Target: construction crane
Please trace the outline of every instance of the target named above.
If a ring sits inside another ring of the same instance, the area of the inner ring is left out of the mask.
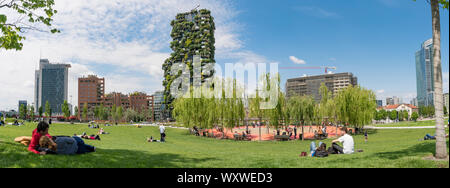
[[[330,69],[337,70],[337,67],[331,67],[325,66],[321,68],[325,68],[325,74],[328,74],[328,70]]]
[[[337,67],[325,66],[322,66],[318,67],[282,67],[279,69],[325,69],[325,74],[329,74],[328,73],[330,69],[335,70],[337,70]]]

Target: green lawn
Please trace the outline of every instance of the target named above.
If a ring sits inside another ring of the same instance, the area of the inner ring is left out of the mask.
[[[381,127],[407,127],[424,126],[434,126],[436,121],[434,120],[430,120],[426,121],[420,121],[416,122],[410,121],[406,121],[397,123],[385,124],[380,124],[374,125],[372,126]],[[445,121],[444,125],[446,125],[448,121],[448,118],[445,118],[444,123]]]
[[[206,168],[286,168],[318,167],[323,168],[334,167],[355,168],[366,167],[373,168],[386,167],[403,168],[418,167],[423,168],[450,167],[448,162],[438,162],[422,160],[425,156],[432,155],[435,149],[435,141],[418,141],[427,133],[434,134],[434,129],[408,130],[374,130],[369,136],[369,143],[364,143],[363,136],[355,136],[356,149],[363,149],[364,152],[351,155],[334,155],[327,158],[298,157],[301,151],[309,152],[309,141],[271,142],[238,142],[230,140],[218,140],[188,135],[186,130],[172,129],[167,128],[167,143],[145,143],[145,137],[156,136],[159,140],[159,133],[157,127],[145,127],[141,128],[121,126],[117,127],[105,127],[106,131],[112,134],[102,136],[102,141],[87,141],[87,143],[98,147],[98,152],[84,155],[70,156],[63,156],[51,155],[41,156],[28,152],[25,146],[13,142],[14,137],[30,135],[36,124],[29,124],[21,127],[0,127],[0,168],[22,168],[37,167],[76,168],[81,167],[92,168],[125,168],[129,167],[148,168],[191,168],[195,167]],[[83,133],[94,134],[98,130],[90,129],[85,125],[52,125],[50,129],[50,135],[70,135]],[[326,140],[328,146],[332,140]]]

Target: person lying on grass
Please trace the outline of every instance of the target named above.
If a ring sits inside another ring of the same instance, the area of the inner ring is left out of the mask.
[[[345,128],[344,126],[343,130],[345,133],[343,136],[337,139],[332,141],[332,147],[333,153],[340,154],[353,154],[354,152],[354,142],[353,137],[348,134],[349,132],[349,131],[346,126]],[[343,144],[343,148],[336,143],[339,142]]]
[[[96,148],[92,146],[85,144],[83,140],[78,137],[59,136],[55,136],[50,139],[50,138],[46,136],[42,136],[39,142],[40,147],[39,149],[47,154],[71,155],[78,154],[82,154],[96,151]]]
[[[99,135],[93,135],[93,134],[89,136],[90,135],[85,134],[87,133],[85,131],[82,135],[78,135],[74,134],[75,137],[77,137],[90,140],[99,140],[99,141],[101,140]]]
[[[152,135],[151,137],[147,139],[147,142],[161,142],[159,140],[155,140]]]
[[[49,138],[53,138],[49,135],[48,130],[49,132],[49,124],[48,124],[45,122],[40,122],[35,130],[33,130],[32,134],[32,138],[28,148],[28,150],[36,154],[40,154],[44,155],[47,153],[45,152],[41,152],[36,149],[39,148],[39,141],[42,136],[46,136]]]
[[[436,135],[432,136],[429,134],[427,134],[424,138],[423,140],[436,140]],[[449,136],[449,134],[445,134],[447,135],[444,137],[448,138]]]

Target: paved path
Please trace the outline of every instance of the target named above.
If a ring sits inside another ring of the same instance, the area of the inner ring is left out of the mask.
[[[437,127],[435,126],[422,126],[406,127],[382,127],[368,126],[363,127],[366,129],[434,129]]]

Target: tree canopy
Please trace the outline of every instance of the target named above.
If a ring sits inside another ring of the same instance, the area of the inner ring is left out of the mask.
[[[53,8],[55,4],[54,0],[4,0],[0,2],[0,49],[13,50],[20,50],[24,47],[22,41],[25,40],[23,33],[28,30],[35,30],[45,32],[58,33],[61,31],[51,26],[53,23],[53,16],[58,12]],[[42,25],[47,28],[49,29],[42,29]],[[9,15],[5,14],[9,11]]]

